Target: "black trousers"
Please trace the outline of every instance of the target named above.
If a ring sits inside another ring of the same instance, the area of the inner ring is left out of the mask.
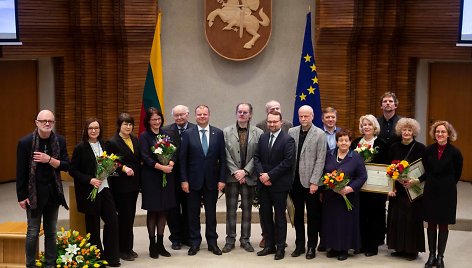
[[[187,244],[189,240],[188,220],[188,216],[187,195],[181,188],[180,183],[176,183],[177,186],[175,194],[176,194],[176,208],[170,210],[168,215],[167,222],[169,229],[170,233],[169,240],[173,243],[182,243]]]
[[[216,205],[218,193],[218,189],[209,190],[204,187],[200,190],[190,190],[187,201],[188,201],[188,214],[189,220],[188,222],[190,241],[191,246],[199,247],[201,243],[202,239],[201,235],[200,216],[200,206],[202,198],[205,210],[205,217],[206,231],[205,235],[207,242],[208,246],[216,246],[218,236],[216,230],[217,223],[216,218]]]
[[[132,192],[127,192],[119,193],[113,192],[113,195],[115,203],[118,216],[119,240],[119,249],[120,253],[129,253],[132,251],[134,243],[134,234],[133,230],[135,217],[136,213],[136,205],[139,192],[137,190]]]
[[[308,240],[307,247],[316,247],[318,243],[318,236],[321,231],[321,215],[322,205],[320,199],[320,190],[316,191],[315,194],[310,194],[309,189],[302,186],[299,180],[295,180],[290,195],[292,199],[295,209],[294,223],[296,232],[295,244],[297,248],[305,248],[305,206],[306,204],[307,218],[307,234]]]
[[[85,218],[86,232],[91,234],[89,242],[93,245],[96,245],[103,253],[105,261],[106,260],[110,263],[119,263],[119,250],[118,227],[118,220],[116,212],[116,209],[112,194],[109,188],[104,188],[96,197],[101,199],[101,205],[99,210],[99,214],[85,214]],[[103,248],[102,243],[100,236],[100,219],[102,219],[104,223],[103,234]]]
[[[288,191],[280,192],[275,192],[271,191],[268,187],[265,187],[260,190],[260,207],[259,211],[263,226],[265,242],[265,247],[273,247],[276,245],[278,249],[284,249],[286,240],[287,232],[287,223],[285,214]],[[275,213],[275,219],[274,216],[274,211]]]

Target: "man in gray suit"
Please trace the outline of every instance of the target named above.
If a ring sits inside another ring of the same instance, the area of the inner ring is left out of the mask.
[[[298,109],[299,120],[301,125],[289,129],[288,134],[295,140],[296,150],[296,162],[294,178],[292,189],[290,193],[295,209],[294,223],[296,232],[295,249],[291,255],[293,257],[297,257],[306,252],[306,259],[314,259],[316,255],[316,247],[318,243],[318,235],[321,225],[321,206],[320,195],[318,189],[318,183],[323,173],[325,161],[327,144],[324,131],[317,127],[312,123],[314,116],[313,110],[309,105],[304,105]],[[307,251],[305,251],[305,229],[304,218],[305,204],[307,212],[307,234],[308,238],[307,247]]]
[[[241,103],[236,106],[237,123],[227,127],[223,130],[225,141],[227,166],[227,177],[225,189],[226,201],[226,243],[222,251],[224,253],[228,253],[235,247],[236,233],[236,213],[238,200],[238,196],[241,195],[241,205],[242,213],[240,243],[242,248],[249,252],[255,251],[250,243],[252,203],[254,196],[254,189],[258,178],[254,172],[254,162],[253,158],[259,138],[263,131],[256,127],[250,125],[250,121],[252,117],[253,111],[252,105],[248,103]]]

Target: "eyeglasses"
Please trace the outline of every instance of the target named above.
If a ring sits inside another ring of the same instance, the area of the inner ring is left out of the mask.
[[[175,118],[180,118],[178,117],[182,118],[188,115],[188,113],[180,113],[178,114],[173,114],[174,119]]]
[[[243,115],[247,115],[250,113],[246,111],[237,111],[237,114]]]
[[[149,120],[153,122],[162,121],[162,119],[160,118],[153,118]]]
[[[36,122],[38,122],[42,124],[43,125],[49,124],[51,125],[55,123],[55,121],[53,120],[43,120],[37,119]]]
[[[134,125],[131,123],[124,122],[123,121],[122,126],[132,127]]]
[[[275,124],[281,121],[279,120],[275,121],[267,121],[268,124]]]
[[[100,130],[100,127],[88,127],[88,130],[91,131],[95,130],[96,131]]]

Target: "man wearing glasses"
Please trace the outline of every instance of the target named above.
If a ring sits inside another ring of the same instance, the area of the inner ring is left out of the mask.
[[[225,139],[227,176],[225,189],[226,201],[226,243],[222,251],[226,253],[235,248],[236,234],[236,216],[238,197],[241,194],[241,200],[242,218],[241,223],[240,246],[249,253],[255,251],[250,243],[252,203],[254,196],[254,188],[257,182],[257,177],[254,171],[254,162],[253,158],[259,138],[263,131],[256,127],[250,125],[250,121],[252,117],[253,111],[252,105],[248,103],[241,103],[236,106],[236,116],[237,122],[230,126],[226,127],[223,131]]]
[[[48,110],[43,110],[39,112],[35,121],[36,125],[34,132],[20,139],[17,148],[17,173],[16,182],[17,196],[20,207],[26,210],[27,218],[26,251],[26,267],[35,267],[35,261],[37,249],[37,244],[41,222],[41,218],[43,218],[43,226],[45,238],[45,255],[46,267],[55,267],[57,254],[56,249],[56,228],[58,217],[59,204],[68,209],[64,196],[60,175],[60,171],[68,171],[69,167],[69,160],[66,148],[65,140],[62,136],[56,135],[53,131],[55,120],[54,114]]]

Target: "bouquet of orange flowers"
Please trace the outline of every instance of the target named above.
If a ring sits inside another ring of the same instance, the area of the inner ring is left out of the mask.
[[[387,176],[388,176],[394,180],[399,180],[399,181],[403,180],[407,180],[410,165],[408,161],[404,160],[393,160],[392,163],[387,168],[386,172]],[[421,188],[417,185],[411,185],[412,189],[417,193],[421,193]]]
[[[107,151],[104,151],[102,155],[101,155],[96,158],[97,166],[96,174],[96,178],[102,181],[104,180],[112,174],[121,165],[118,161],[119,159],[120,158],[112,153],[111,155],[107,155]],[[87,199],[90,199],[92,202],[95,201],[97,193],[98,193],[98,188],[94,187]]]
[[[369,144],[365,143],[359,143],[355,149],[353,150],[359,153],[363,159],[365,163],[371,162],[376,154],[378,154],[378,147],[373,147]]]
[[[322,178],[322,182],[325,187],[334,191],[337,192],[341,191],[351,180],[350,179],[344,172],[336,170],[332,171],[332,172],[324,174]],[[348,198],[344,195],[343,194],[343,198],[345,201],[348,211],[352,211],[352,205]]]
[[[173,156],[176,151],[176,147],[172,142],[170,137],[166,135],[157,135],[155,145],[151,146],[151,152],[153,152],[157,157],[160,164],[164,165],[168,165]],[[166,188],[167,182],[166,173],[163,173],[163,177],[162,186]]]
[[[91,238],[89,233],[84,237],[80,236],[79,232],[70,230],[66,231],[62,227],[60,232],[57,232],[57,252],[56,267],[80,267],[84,268],[93,267],[99,267],[108,264],[105,260],[100,260],[101,253],[97,246],[91,244],[87,241]],[[44,252],[41,252],[36,262],[36,267],[42,267],[46,265],[45,260]]]

